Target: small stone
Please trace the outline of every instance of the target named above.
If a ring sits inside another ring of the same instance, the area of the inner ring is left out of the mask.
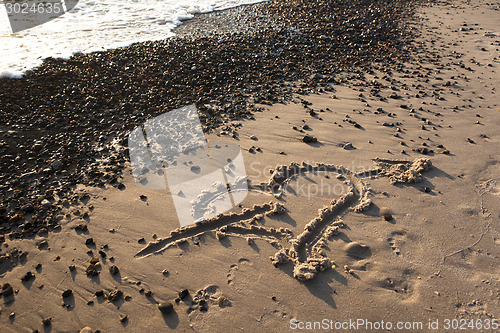
[[[69,268],[70,271],[74,272],[76,270],[76,266],[74,265],[70,265]]]
[[[12,286],[8,283],[6,283],[2,286],[2,290],[1,295],[3,295],[3,297],[8,297],[12,295],[13,295],[13,290]]]
[[[145,292],[145,296],[147,297],[151,297],[153,294],[154,293],[150,290],[149,290]]]
[[[161,302],[160,304],[159,302],[158,309],[164,314],[168,314],[172,313],[174,308],[173,309],[173,304],[169,302]]]
[[[200,300],[199,304],[199,308],[201,312],[205,312],[208,311],[208,305],[206,301],[207,300]]]
[[[50,317],[46,318],[43,318],[42,321],[43,326],[50,326],[51,324],[51,322],[52,318]]]
[[[179,298],[182,299],[186,298],[189,294],[189,291],[186,289],[182,290],[179,294]]]
[[[426,155],[427,155],[431,152],[430,151],[428,148],[424,147],[419,147],[421,148],[417,148],[416,151],[421,154]]]
[[[48,244],[47,240],[43,239],[45,240],[42,241],[36,245],[40,250],[45,249],[49,246],[49,242]]]
[[[63,165],[61,161],[57,160],[52,163],[52,169],[56,171],[60,170],[61,168],[62,170]]]
[[[119,273],[119,270],[117,266],[113,265],[109,268],[109,270],[111,274],[111,275],[115,275]]]
[[[252,140],[256,141],[259,139],[254,135],[253,135],[249,138]]]
[[[110,302],[115,302],[119,300],[123,297],[123,292],[119,290],[114,290],[116,291],[111,292],[108,297],[108,300],[112,301]]]
[[[302,140],[305,143],[314,143],[318,141],[317,138],[314,137],[309,135],[305,135]]]
[[[76,226],[75,229],[77,231],[83,232],[87,232],[88,230],[88,229],[87,225],[80,224]]]
[[[67,290],[62,293],[62,297],[64,298],[68,297],[72,295],[72,291],[73,290],[69,289]]]
[[[82,328],[79,333],[93,333],[92,329],[91,328],[87,326],[87,327]]]
[[[128,317],[126,314],[125,316],[121,316],[120,318],[120,322],[124,323],[128,321]]]
[[[95,243],[93,239],[94,238],[89,238],[85,241],[85,245],[95,245]]]
[[[223,307],[228,301],[226,297],[220,296],[217,300],[218,305],[219,307]]]
[[[31,272],[27,272],[21,279],[21,281],[26,282],[32,279],[33,278],[35,278],[35,275]]]
[[[350,143],[345,143],[347,144],[343,145],[343,149],[348,150],[353,150],[354,148],[354,146]]]
[[[95,265],[99,263],[99,259],[94,257],[90,259],[90,264]]]

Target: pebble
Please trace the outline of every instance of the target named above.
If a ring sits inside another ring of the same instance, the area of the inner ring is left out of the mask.
[[[109,270],[111,274],[111,275],[115,275],[119,273],[119,270],[117,266],[113,265],[109,268]]]
[[[27,272],[21,279],[21,281],[26,282],[27,282],[32,279],[36,277],[35,276],[32,272]]]
[[[179,298],[182,299],[186,298],[189,294],[189,291],[186,289],[185,289],[180,292],[179,293]]]
[[[208,305],[206,301],[206,300],[201,299],[203,300],[200,300],[199,303],[199,308],[201,312],[205,312],[208,311]]]
[[[302,140],[305,143],[314,143],[318,141],[317,138],[314,137],[309,135],[305,135]]]
[[[2,290],[1,295],[4,297],[8,297],[12,295],[13,295],[13,290],[12,286],[8,283],[6,283],[2,286]]]
[[[342,148],[346,150],[351,150],[355,149],[353,145],[350,143],[346,143]]]
[[[72,296],[73,291],[70,289],[67,290],[62,293],[62,297],[65,298],[70,296],[71,294]]]
[[[110,302],[115,302],[119,300],[123,297],[123,292],[120,290],[116,290],[112,292],[108,295],[108,300],[112,301]]]
[[[62,162],[58,160],[57,160],[52,163],[52,169],[56,171],[61,170],[63,166]]]
[[[161,302],[160,304],[159,302],[158,309],[164,314],[168,314],[172,313],[174,308],[173,309],[173,304],[169,302]]]

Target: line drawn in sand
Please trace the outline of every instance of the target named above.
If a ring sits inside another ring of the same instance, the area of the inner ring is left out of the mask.
[[[249,190],[271,194],[278,198],[282,195],[289,182],[300,174],[322,171],[337,173],[337,179],[343,182],[347,187],[347,192],[339,198],[331,200],[329,204],[318,211],[318,215],[305,225],[303,232],[295,236],[289,228],[266,228],[258,223],[263,217],[287,212],[285,206],[277,202],[270,202],[243,209],[240,213],[220,214],[204,221],[199,221],[194,224],[173,230],[168,237],[151,242],[135,255],[140,258],[155,254],[159,254],[172,247],[185,243],[188,239],[197,237],[212,231],[219,240],[227,236],[246,237],[250,245],[257,238],[265,240],[279,249],[270,259],[275,266],[289,262],[293,263],[293,276],[300,281],[312,280],[318,273],[332,266],[332,262],[328,258],[324,248],[329,240],[339,233],[339,229],[345,226],[341,218],[351,212],[359,213],[369,208],[371,204],[370,190],[362,179],[381,176],[389,178],[391,184],[402,183],[417,183],[423,179],[421,174],[429,170],[433,166],[428,158],[420,158],[413,161],[377,159],[373,160],[377,167],[368,171],[354,173],[344,167],[331,164],[318,163],[314,165],[293,163],[289,165],[279,165],[272,171],[272,175],[267,182],[254,185],[249,181]]]

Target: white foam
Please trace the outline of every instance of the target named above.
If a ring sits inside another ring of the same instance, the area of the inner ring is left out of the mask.
[[[12,34],[5,8],[0,8],[0,76],[17,77],[23,75],[26,71],[40,65],[46,57],[67,58],[78,52],[89,52],[116,48],[138,42],[160,40],[173,36],[172,30],[186,19],[192,18],[195,14],[225,9],[245,4],[261,2],[266,0],[190,0],[186,1],[170,0],[80,0],[77,6],[70,12],[52,21],[33,28]]]

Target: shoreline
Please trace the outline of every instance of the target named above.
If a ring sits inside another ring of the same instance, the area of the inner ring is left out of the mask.
[[[74,56],[69,60],[48,59],[44,64],[21,79],[0,79],[1,102],[0,118],[4,125],[0,134],[5,163],[1,167],[3,219],[9,220],[13,227],[24,224],[24,215],[32,215],[26,231],[2,227],[1,232],[18,235],[35,233],[42,228],[51,229],[56,226],[62,203],[71,198],[75,184],[95,186],[119,186],[119,176],[127,158],[125,147],[126,134],[148,118],[183,105],[195,103],[199,106],[201,119],[206,131],[216,130],[232,119],[252,119],[254,113],[262,108],[256,105],[289,102],[293,93],[311,93],[330,90],[337,73],[362,63],[367,66],[388,67],[399,59],[406,57],[403,30],[396,22],[411,13],[412,2],[377,3],[380,12],[376,13],[356,0],[335,5],[318,0],[305,2],[299,11],[294,3],[272,1],[252,6],[256,12],[265,11],[280,29],[259,29],[253,34],[240,33],[170,39],[158,42],[138,43],[125,48]],[[335,25],[325,24],[324,15],[335,17]],[[46,196],[51,203],[48,208],[38,205]],[[114,140],[123,147],[118,151],[108,145]],[[35,181],[40,185],[29,191],[25,184]],[[314,18],[307,12],[320,10],[321,14]],[[222,131],[228,135],[238,135],[230,129]],[[232,12],[245,12],[245,6]],[[359,34],[363,31],[371,31],[365,37]],[[288,83],[302,81],[299,85]],[[39,212],[33,214],[35,205]],[[26,194],[33,198],[26,201]],[[21,144],[24,150],[16,149]]]
[[[51,58],[67,60],[76,54],[86,54],[127,47],[134,44],[138,43],[164,40],[169,37],[173,36],[172,30],[199,15],[216,11],[222,11],[240,6],[252,5],[251,0],[250,3],[236,5],[236,4],[212,7],[211,10],[207,8],[197,8],[183,14],[178,12],[171,15],[169,20],[163,21],[163,31],[157,31],[158,26],[154,26],[155,22],[148,26],[154,33],[145,35],[142,38],[136,34],[119,31],[120,37],[103,40],[99,32],[93,34],[92,38],[100,39],[100,43],[106,43],[101,45],[90,39],[84,44],[73,41],[68,43],[64,36],[58,36],[57,31],[67,31],[70,35],[77,34],[77,36],[73,36],[76,40],[87,39],[88,36],[78,34],[78,29],[74,31],[70,30],[73,22],[82,23],[81,19],[88,15],[80,15],[81,8],[71,14],[69,21],[55,23],[64,26],[57,29],[55,37],[57,42],[53,44],[49,43],[39,44],[36,39],[43,40],[50,37],[38,29],[33,30],[34,35],[21,33],[20,35],[12,35],[9,37],[11,30],[6,16],[1,22],[4,28],[4,32],[3,36],[6,40],[5,56],[9,58],[13,57],[15,52],[17,52],[18,59],[18,63],[12,62],[3,63],[7,68],[0,69],[0,77],[13,78],[20,78],[27,72],[33,70],[42,65],[46,58]],[[29,50],[20,51],[14,51],[13,47],[23,47],[27,45],[31,45],[31,49],[38,49],[39,55],[29,54]],[[91,30],[86,26],[79,24],[80,30],[85,31]],[[16,46],[15,40],[23,39],[23,44]],[[43,45],[46,50],[51,50],[52,54],[39,49]],[[101,11],[103,7],[98,5],[96,11]],[[131,9],[126,7],[122,9],[125,11]],[[129,42],[119,42],[123,40],[129,40]],[[164,11],[161,6],[159,12]],[[108,30],[114,28],[108,26]],[[129,23],[135,24],[138,22],[130,22]],[[124,17],[125,21],[129,18]],[[139,25],[146,23],[140,22]],[[84,5],[83,11],[86,10]]]

